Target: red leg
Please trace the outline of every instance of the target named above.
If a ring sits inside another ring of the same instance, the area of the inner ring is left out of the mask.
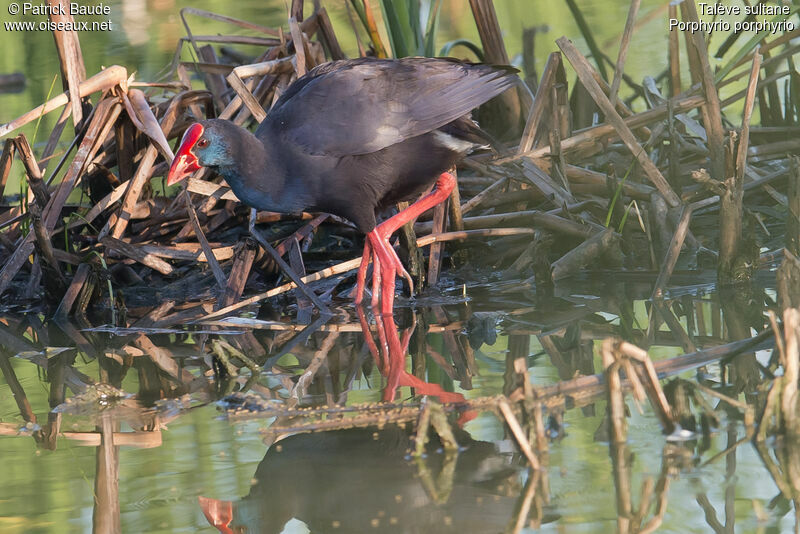
[[[372,304],[375,308],[377,304],[378,293],[380,293],[381,309],[382,314],[391,314],[393,309],[394,293],[394,285],[397,269],[394,251],[386,240],[377,235],[374,229],[368,236],[373,252],[373,297]]]
[[[440,385],[427,382],[406,371],[405,366],[405,358],[407,351],[407,345],[410,335],[404,335],[401,341],[397,328],[391,315],[383,315],[382,317],[385,339],[388,344],[389,358],[389,366],[386,374],[387,382],[383,397],[385,401],[395,400],[396,388],[406,386],[415,388],[417,394],[437,397],[443,402],[450,402],[457,403],[465,401],[463,394],[445,391]],[[380,330],[380,319],[378,325]]]
[[[379,318],[375,318],[379,329],[385,331],[385,338],[388,345],[388,359],[389,363],[386,375],[387,381],[383,396],[384,401],[393,401],[398,387],[405,385],[403,379],[404,375],[408,374],[405,370],[405,360],[406,353],[403,351],[398,331],[392,313],[383,315]],[[383,328],[379,327],[381,322],[383,323]]]
[[[362,308],[357,305],[356,310],[361,326],[364,338],[380,372],[386,378],[387,382],[382,395],[384,401],[393,401],[401,381],[401,374],[404,368],[405,351],[397,351],[400,343],[395,324],[391,315],[380,317],[376,316],[376,328],[380,349],[373,339],[366,317]],[[389,334],[387,338],[387,329]]]
[[[377,346],[374,341],[365,315],[363,310],[360,306],[356,306],[356,312],[360,322],[365,341],[372,356],[382,375],[387,374],[386,365],[389,363],[382,353],[379,352]]]
[[[407,354],[409,352],[408,349],[411,337],[416,327],[416,316],[413,316],[412,320],[412,324],[410,328],[405,328],[403,335],[401,342],[402,342],[402,350],[403,354]]]
[[[375,239],[374,230],[367,235],[360,266],[357,275],[356,295],[354,301],[357,307],[362,302],[368,266],[371,260],[373,264],[371,305],[373,308],[377,307],[381,289],[382,274],[387,273],[382,267],[383,264],[395,264],[394,260],[384,250],[382,241]],[[394,284],[394,273],[389,277]],[[386,258],[387,260],[382,262],[380,258]]]
[[[456,184],[456,179],[451,173],[442,173],[437,180],[435,187],[433,191],[404,210],[395,215],[378,226],[379,232],[387,238],[405,224],[415,219],[426,211],[447,200]]]
[[[392,314],[376,315],[376,329],[380,346],[380,350],[373,339],[366,317],[362,308],[357,305],[356,310],[367,345],[381,373],[386,379],[386,384],[382,397],[384,401],[393,401],[396,396],[398,387],[406,386],[415,388],[417,394],[437,397],[443,402],[451,402],[458,403],[465,401],[463,394],[444,391],[440,385],[426,382],[405,370],[405,358],[413,328],[407,329],[401,338],[396,327]],[[459,421],[460,426],[475,417],[476,413],[471,410],[463,413]]]
[[[446,200],[455,185],[455,178],[448,173],[443,173],[438,179],[434,190],[415,203],[378,226],[368,233],[361,265],[358,271],[355,302],[358,306],[362,302],[368,264],[371,259],[373,263],[372,297],[371,303],[376,315],[376,324],[379,346],[374,343],[364,315],[357,305],[357,310],[365,338],[371,351],[387,381],[383,396],[384,400],[389,401],[395,398],[397,388],[401,386],[410,386],[417,389],[418,393],[439,396],[443,402],[456,402],[465,400],[461,394],[445,392],[439,385],[428,383],[408,373],[405,369],[405,358],[410,337],[410,331],[401,339],[393,317],[394,285],[398,271],[412,283],[410,278],[389,242],[391,235],[403,225],[415,219],[422,213]],[[378,312],[378,300],[380,296],[380,312]]]
[[[360,266],[357,275],[357,281],[355,301],[356,305],[360,304],[363,298],[367,270],[372,255],[370,242],[368,239],[365,243]]]
[[[377,309],[380,294],[381,282],[384,274],[382,264],[380,260],[379,254],[374,244],[371,246],[373,253],[373,262],[372,285],[371,308]]]
[[[371,258],[373,262],[373,294],[372,301],[373,307],[377,302],[376,290],[380,288],[382,304],[381,308],[382,313],[389,313],[392,309],[394,294],[394,282],[398,272],[407,280],[413,292],[413,282],[393,248],[389,243],[389,239],[393,233],[405,224],[415,219],[424,212],[445,201],[449,196],[456,183],[454,176],[448,173],[442,173],[437,180],[435,188],[432,192],[410,206],[379,225],[368,233],[361,265],[358,271],[355,302],[359,305],[363,298],[363,293],[366,277],[367,264]],[[380,280],[375,280],[378,275]]]

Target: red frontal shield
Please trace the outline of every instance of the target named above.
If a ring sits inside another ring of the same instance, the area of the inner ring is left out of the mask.
[[[179,182],[201,168],[197,158],[192,150],[197,142],[201,137],[204,131],[203,126],[196,122],[187,129],[182,139],[181,144],[170,168],[167,179],[167,185],[173,185]]]

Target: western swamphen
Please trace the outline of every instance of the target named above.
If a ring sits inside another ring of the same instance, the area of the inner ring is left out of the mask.
[[[487,137],[468,116],[470,111],[515,84],[517,77],[514,68],[467,63],[441,58],[407,58],[391,61],[366,58],[331,62],[316,67],[288,87],[253,134],[227,121],[214,119],[197,122],[187,129],[168,175],[168,185],[174,184],[204,166],[219,172],[242,202],[256,209],[282,212],[321,211],[349,219],[368,236],[357,279],[356,304],[362,300],[368,262],[373,260],[373,306],[381,293],[381,313],[391,313],[394,296],[394,283],[397,272],[411,280],[389,242],[392,233],[427,210],[447,199],[456,182],[453,176],[445,172],[472,149],[487,142]],[[400,201],[407,200],[436,182],[434,191],[376,227],[376,211]]]

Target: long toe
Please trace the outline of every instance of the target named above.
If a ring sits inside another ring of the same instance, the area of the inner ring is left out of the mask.
[[[382,239],[385,244],[385,248],[390,254],[395,272],[397,273],[405,279],[409,286],[409,294],[414,295],[414,284],[412,278],[405,268],[402,262],[394,249],[389,242],[389,236]]]
[[[383,267],[381,262],[376,254],[373,254],[372,287],[371,306],[375,309],[377,309],[379,298],[381,294],[381,283]]]
[[[414,295],[414,284],[411,275],[407,272],[405,268],[401,266],[398,270],[399,274],[405,279],[408,284],[409,288],[409,295],[412,296]]]
[[[389,315],[393,313],[393,308],[395,289],[395,283],[397,270],[394,262],[391,257],[384,257],[381,260],[381,313],[385,315]]]
[[[357,306],[362,302],[365,288],[366,278],[368,268],[372,255],[372,249],[368,240],[365,244],[361,262],[357,274],[357,279],[356,292],[354,301]]]

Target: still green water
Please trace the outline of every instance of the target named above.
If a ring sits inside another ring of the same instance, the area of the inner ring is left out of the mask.
[[[442,488],[449,479],[452,489],[433,498],[421,481],[421,469],[394,437],[379,440],[375,430],[301,434],[272,444],[271,428],[295,424],[291,420],[257,415],[226,418],[215,400],[221,395],[207,370],[203,335],[143,333],[157,346],[168,349],[180,365],[181,381],[146,355],[135,355],[140,333],[116,337],[89,329],[80,331],[91,348],[52,355],[45,371],[25,347],[38,349],[30,333],[54,346],[70,346],[61,326],[40,326],[36,315],[6,315],[0,326],[0,357],[10,364],[0,377],[0,448],[4,464],[4,483],[0,488],[0,532],[89,532],[105,532],[101,518],[118,516],[123,532],[214,532],[203,514],[200,497],[229,502],[234,525],[251,532],[451,532],[439,523],[446,520],[455,532],[511,532],[529,475],[502,422],[490,412],[483,412],[462,427],[470,436],[449,472],[442,451],[430,451],[423,461]],[[537,492],[527,532],[617,532],[617,504],[631,498],[634,512],[643,505],[643,525],[662,509],[658,532],[708,532],[712,525],[738,532],[779,532],[792,530],[792,514],[753,445],[746,441],[741,421],[723,416],[707,441],[696,435],[688,441],[669,443],[648,405],[640,415],[630,400],[628,490],[617,484],[607,442],[597,432],[605,427],[602,395],[589,405],[556,412],[549,424],[550,450],[542,459],[548,484]],[[612,310],[625,301],[646,324],[642,284],[610,283],[595,298],[587,295],[587,286],[601,287],[595,282],[557,287],[555,297],[529,300],[525,295],[472,282],[467,285],[468,306],[458,295],[433,296],[451,318],[491,317],[501,330],[493,344],[482,343],[473,354],[478,373],[467,380],[455,370],[451,381],[429,351],[426,377],[469,399],[501,393],[507,380],[506,368],[514,358],[526,354],[532,384],[543,387],[574,375],[576,366],[589,375],[601,367],[591,350],[604,331],[618,331],[619,321]],[[291,405],[296,394],[304,406],[379,402],[384,382],[357,332],[337,336],[313,382],[298,393],[295,384],[330,334],[318,331],[303,345],[267,365],[249,390],[268,404]],[[67,398],[74,397],[73,371],[95,380],[103,377],[139,399],[86,404],[63,411],[57,449],[49,450],[32,439],[48,422],[48,398],[67,383]],[[103,447],[73,439],[99,428],[105,416],[126,437],[134,430],[150,429],[136,446],[121,446],[112,454],[118,463],[119,479],[111,505],[102,498]],[[720,313],[719,297],[689,285],[694,297],[681,299],[707,321],[705,329],[690,330],[693,339],[719,345],[711,317]],[[656,360],[683,352],[664,328],[650,353]],[[446,350],[441,333],[424,336],[428,347],[456,369],[460,360]],[[266,356],[276,355],[286,337],[253,330]],[[27,424],[11,390],[15,375],[38,424]],[[455,339],[464,349],[481,329],[473,325],[454,329]],[[415,309],[434,326],[436,309],[425,305],[433,297],[423,295]],[[541,340],[556,342],[565,361],[546,355]],[[718,365],[708,368],[712,381],[721,381]],[[736,385],[720,384],[714,388],[732,395]],[[221,338],[245,341],[240,329]],[[396,399],[411,399],[410,389],[402,387]],[[524,347],[509,350],[511,336]],[[98,358],[94,350],[104,351],[109,358]],[[238,386],[249,376],[244,368]]]

